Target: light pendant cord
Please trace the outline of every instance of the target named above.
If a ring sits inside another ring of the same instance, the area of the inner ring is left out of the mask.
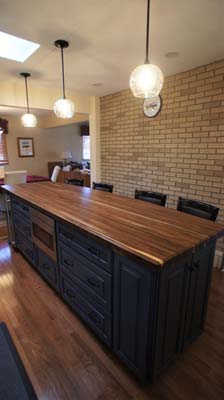
[[[149,64],[149,28],[150,12],[150,0],[148,0],[147,7],[147,18],[146,35],[146,53],[145,64]]]
[[[65,99],[66,98],[65,93],[65,86],[64,71],[64,60],[63,49],[61,46],[61,52],[62,68],[62,81],[63,95],[63,99]]]
[[[27,108],[27,112],[30,113],[29,102],[28,91],[27,78],[25,75],[25,82],[26,94]]]

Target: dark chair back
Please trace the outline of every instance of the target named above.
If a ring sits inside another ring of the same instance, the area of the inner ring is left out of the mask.
[[[208,219],[214,221],[216,220],[219,210],[220,209],[209,204],[193,200],[180,197],[179,197],[178,201],[177,210],[206,219]]]
[[[77,179],[69,178],[71,179],[66,179],[66,183],[72,185],[79,186],[83,186],[84,184],[84,180],[82,179]]]
[[[168,195],[155,192],[151,192],[145,191],[135,190],[135,198],[141,200],[156,204],[161,206],[165,206],[167,197],[167,196]]]
[[[108,192],[112,193],[113,191],[113,185],[105,183],[99,183],[93,182],[93,189],[95,189]]]

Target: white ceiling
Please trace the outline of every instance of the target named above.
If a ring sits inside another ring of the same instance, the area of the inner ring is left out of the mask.
[[[60,51],[54,48],[53,42],[57,39],[66,39],[70,41],[70,47],[65,52],[66,85],[68,89],[75,90],[83,93],[100,95],[114,92],[128,87],[130,73],[139,64],[144,63],[145,38],[146,0],[15,0],[1,0],[1,23],[0,30],[41,44],[41,48],[23,64],[16,62],[0,59],[0,80],[9,79],[22,79],[17,74],[22,71],[32,72],[31,82],[41,86],[60,87],[61,68],[60,61]],[[155,63],[160,66],[166,76],[178,72],[220,59],[224,57],[224,26],[223,22],[224,8],[224,0],[151,0],[151,62]],[[165,53],[176,51],[181,54],[176,58],[166,58]],[[103,85],[97,87],[92,85],[99,82]]]

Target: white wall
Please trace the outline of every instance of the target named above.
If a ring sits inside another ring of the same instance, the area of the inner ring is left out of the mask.
[[[91,97],[90,106],[89,122],[90,132],[90,136],[91,158],[91,181],[94,182],[92,181],[100,182],[101,180],[101,168],[100,145],[100,108],[99,97]]]
[[[31,128],[26,128],[22,127],[20,118],[14,117],[12,118],[7,118],[9,122],[9,132],[7,136],[7,143],[9,164],[5,166],[5,170],[27,170],[29,174],[48,176],[47,161],[56,161],[60,160],[60,154],[64,151],[71,151],[74,161],[82,161],[82,138],[80,135],[80,127],[77,125],[69,125],[61,127],[47,129]],[[33,137],[34,142],[35,158],[18,158],[17,137]]]

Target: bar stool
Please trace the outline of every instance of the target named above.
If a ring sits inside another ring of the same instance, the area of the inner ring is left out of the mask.
[[[167,197],[167,196],[168,195],[155,192],[151,192],[145,191],[135,190],[135,199],[137,199],[152,203],[162,206],[165,206]]]
[[[93,189],[104,191],[112,193],[113,191],[113,185],[105,183],[99,183],[93,182]]]
[[[220,209],[209,204],[189,199],[181,197],[179,197],[177,206],[177,210],[206,219],[213,221],[215,221],[217,217],[219,210]]]

